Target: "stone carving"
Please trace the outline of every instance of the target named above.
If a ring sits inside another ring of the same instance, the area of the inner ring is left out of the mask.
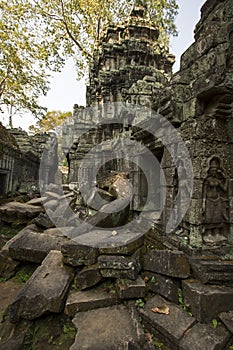
[[[42,169],[43,169],[41,174],[43,178],[45,184],[47,184],[54,183],[55,179],[55,175],[57,170],[58,164],[58,160],[57,153],[58,143],[57,138],[55,133],[50,133],[50,138],[47,142],[44,149],[42,161]]]
[[[213,157],[210,162],[208,173],[203,185],[203,206],[204,226],[204,230],[203,241],[208,244],[217,244],[227,240],[225,224],[228,220],[228,190],[227,181],[223,172],[220,166],[220,161],[217,157]]]

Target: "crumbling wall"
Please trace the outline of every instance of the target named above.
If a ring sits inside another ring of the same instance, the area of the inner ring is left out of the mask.
[[[233,13],[232,2],[228,0],[216,1],[210,0],[205,3],[201,11],[201,19],[195,30],[195,41],[181,57],[180,71],[175,74],[167,88],[161,91],[159,99],[155,99],[154,108],[169,119],[178,129],[189,150],[193,167],[194,183],[192,199],[190,206],[182,224],[183,234],[189,241],[191,247],[200,248],[212,252],[217,251],[222,254],[232,242],[232,212],[233,150],[232,144],[233,124],[233,85],[232,52]],[[169,174],[167,181],[172,188],[171,196],[174,200],[166,203],[164,214],[164,221],[168,217],[174,204],[176,187],[176,175],[171,159],[166,155],[161,162],[163,166]],[[185,159],[182,165],[185,169]]]

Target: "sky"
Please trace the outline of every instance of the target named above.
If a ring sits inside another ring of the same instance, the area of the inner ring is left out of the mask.
[[[61,73],[55,73],[51,79],[50,88],[47,96],[41,98],[40,101],[41,105],[47,107],[49,111],[55,110],[68,111],[73,111],[73,104],[85,105],[85,97],[86,89],[84,80],[80,81],[76,81],[76,71],[72,59],[68,59]],[[173,67],[173,71],[175,72],[179,70],[180,57],[185,50],[194,42],[194,29],[200,18],[200,10],[205,1],[206,0],[177,0],[179,7],[179,12],[176,21],[177,28],[179,33],[177,37],[171,38],[170,43],[170,52],[176,56],[176,61]],[[22,117],[14,117],[13,122],[13,127],[20,127],[25,130],[31,125],[36,123],[33,117],[29,115],[25,115]],[[4,125],[7,125],[7,119],[0,114],[0,121],[2,121]]]

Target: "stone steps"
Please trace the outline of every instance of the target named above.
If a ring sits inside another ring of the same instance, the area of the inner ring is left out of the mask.
[[[9,313],[12,322],[17,322],[21,319],[34,320],[46,313],[63,313],[74,318],[75,325],[79,324],[76,340],[71,349],[84,349],[83,344],[87,344],[89,350],[104,350],[99,346],[102,341],[107,346],[103,349],[114,349],[112,339],[119,345],[118,349],[153,349],[152,341],[140,343],[141,337],[136,336],[140,326],[135,320],[126,306],[137,305],[145,328],[151,333],[170,350],[217,350],[227,350],[226,345],[233,336],[233,287],[224,285],[224,281],[229,281],[232,266],[230,261],[222,261],[200,257],[188,259],[184,253],[180,251],[167,249],[159,250],[154,249],[146,251],[142,246],[143,242],[143,235],[127,232],[123,234],[113,231],[96,230],[80,236],[74,246],[66,251],[52,250],[46,253],[42,250],[45,258],[10,306]],[[50,236],[54,238],[64,238],[66,229],[69,237],[69,228],[64,228],[64,233],[58,229],[50,229],[43,232],[36,231],[36,225],[24,229],[6,245],[3,251],[9,256],[10,247],[15,248],[14,257],[25,249],[21,260],[29,260],[28,257],[35,255],[35,247],[40,250],[40,238],[37,242],[36,237]],[[119,336],[118,332],[113,338],[108,338],[113,329],[119,327],[110,316],[110,308],[116,316],[116,321],[122,313],[122,327],[128,330],[133,338],[125,338],[125,342],[118,344]],[[164,305],[169,308],[169,315],[155,313],[150,310]],[[193,272],[199,270],[200,277],[208,275],[208,279],[202,278],[206,283],[194,278]],[[85,322],[91,320],[92,337],[89,341],[90,333],[84,326]],[[221,286],[213,284],[218,274],[222,274],[221,279]],[[109,311],[109,324],[104,323],[103,318]],[[216,329],[212,325],[213,318],[219,323]],[[35,231],[33,235],[34,241],[30,240],[31,231]],[[192,317],[183,309],[188,309],[192,312]],[[106,328],[101,328],[101,321]],[[27,239],[22,243],[23,236]],[[68,290],[73,281],[72,289]],[[71,240],[65,246],[72,244]],[[196,348],[191,344],[197,344]]]

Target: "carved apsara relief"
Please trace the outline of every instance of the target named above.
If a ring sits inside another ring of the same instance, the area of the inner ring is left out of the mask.
[[[209,166],[208,173],[203,185],[203,224],[204,228],[203,237],[203,242],[207,244],[220,244],[227,240],[227,234],[228,210],[228,204],[229,199],[228,192],[228,185],[227,180],[224,174],[223,170],[220,165],[220,158],[215,157],[210,160]]]

